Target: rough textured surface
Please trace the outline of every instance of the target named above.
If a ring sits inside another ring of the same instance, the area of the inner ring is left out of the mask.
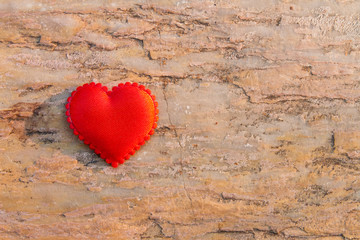
[[[242,1],[220,0],[101,1],[1,0],[0,8],[0,239],[294,239],[355,239],[360,238],[360,34],[360,2],[356,0],[246,0]],[[153,138],[124,165],[116,169],[111,168],[72,134],[66,123],[64,103],[70,92],[77,86],[91,81],[100,82],[109,87],[128,81],[145,84],[158,98],[160,114],[159,126]]]

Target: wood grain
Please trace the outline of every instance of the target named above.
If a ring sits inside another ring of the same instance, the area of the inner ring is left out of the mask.
[[[253,1],[207,0],[114,1],[110,0],[70,1],[37,0],[2,0],[0,7],[0,239],[283,239],[360,239],[360,65],[360,2],[355,0],[265,0]],[[111,168],[72,134],[66,122],[64,104],[71,91],[84,83],[99,82],[110,87],[126,81],[142,83],[156,95],[160,109],[158,129],[152,139],[125,164],[116,169]]]

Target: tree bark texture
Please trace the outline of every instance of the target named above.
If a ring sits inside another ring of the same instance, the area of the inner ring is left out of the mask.
[[[59,1],[53,0],[1,0],[0,8],[0,239],[294,239],[360,239],[360,2],[356,0],[245,0],[241,1],[221,0],[120,0]],[[72,134],[66,121],[64,105],[72,90],[85,83],[100,82],[110,88],[126,81],[142,83],[156,95],[160,111],[157,132],[129,161],[114,170]]]

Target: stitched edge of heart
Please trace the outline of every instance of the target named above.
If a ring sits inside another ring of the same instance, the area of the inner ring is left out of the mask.
[[[83,87],[90,86],[95,87],[93,86],[98,86],[108,93],[108,89],[106,86],[102,86],[101,83],[96,83],[92,82],[89,84],[87,83],[81,86],[77,87],[77,89],[72,92],[70,97],[67,99],[66,108],[66,114],[70,129],[72,129],[74,134],[78,136],[79,139],[89,146],[90,149],[94,150],[96,154],[100,155],[100,158],[104,159],[109,165],[110,163],[112,167],[116,168],[119,164],[123,164],[127,160],[130,158],[130,155],[134,155],[136,151],[140,149],[141,145],[144,145],[146,140],[147,142],[150,138],[150,136],[154,134],[154,131],[157,126],[158,116],[159,111],[157,107],[158,107],[158,102],[155,101],[155,96],[151,94],[151,90],[147,89],[142,85],[138,85],[138,83],[133,83],[127,82],[118,84],[118,86],[113,87],[111,91],[115,91],[119,88],[126,86],[132,86],[136,87],[150,95],[152,99],[154,104],[155,114],[152,128],[142,141],[137,144],[132,150],[125,155],[123,159],[120,160],[120,162],[114,161],[110,159],[103,153],[81,135],[76,129],[72,121],[70,114],[70,103],[73,97],[79,89]]]

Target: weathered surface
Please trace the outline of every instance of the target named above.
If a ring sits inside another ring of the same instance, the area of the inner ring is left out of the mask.
[[[355,0],[280,0],[238,1],[222,0],[100,1],[2,0],[0,8],[0,239],[266,239],[300,238],[319,239],[360,239],[360,36],[360,2]],[[111,87],[121,82],[132,81],[144,84],[156,94],[160,111],[159,127],[151,140],[125,164],[116,169],[110,167],[72,135],[64,117],[64,104],[70,92],[77,86],[91,81],[100,82]]]

